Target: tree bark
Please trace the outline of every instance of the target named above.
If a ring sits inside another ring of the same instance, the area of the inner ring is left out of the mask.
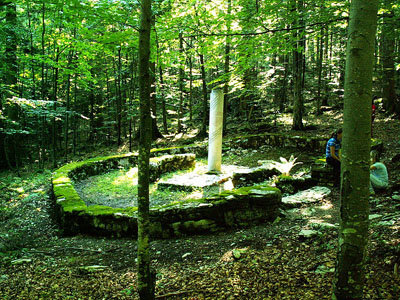
[[[294,32],[295,44],[296,42],[295,48],[293,52],[293,66],[294,88],[293,111],[293,119],[292,130],[302,130],[303,128],[302,118],[303,114],[303,98],[302,94],[303,78],[303,52],[302,48],[304,43],[303,38],[304,40],[303,34],[299,31],[295,30]],[[297,17],[298,20],[295,22],[295,26],[301,26],[303,17],[304,4],[303,0],[293,0],[293,7],[297,14],[302,15]]]
[[[229,93],[230,71],[230,58],[231,40],[231,36],[229,35],[231,32],[231,17],[230,19],[232,8],[232,1],[228,0],[227,14],[228,18],[227,23],[227,32],[225,48],[225,56],[224,69],[224,73],[226,77],[224,84],[224,100],[223,121],[223,136],[226,132],[227,126],[227,112],[229,97]]]
[[[322,102],[321,98],[322,80],[322,73],[324,46],[324,39],[323,41],[324,31],[322,27],[321,32],[321,36],[318,40],[318,47],[317,56],[318,54],[317,63],[318,80],[317,95],[317,108],[316,115],[320,115],[322,114],[321,109]]]
[[[184,60],[183,39],[181,31],[179,34],[179,50],[180,56],[179,77],[179,103],[178,114],[177,131],[179,134],[182,130],[182,124],[183,112],[184,82],[184,64],[185,60]]]
[[[383,20],[381,49],[382,59],[383,74],[382,79],[382,93],[383,103],[384,107],[387,112],[391,113],[395,112],[396,108],[396,102],[395,79],[395,65],[394,61],[395,53],[395,37],[394,16],[393,12],[389,12],[384,16]],[[386,0],[384,4],[389,4],[393,2],[392,0]]]
[[[6,7],[6,18],[5,34],[6,38],[5,53],[5,75],[4,82],[6,86],[6,90],[4,94],[5,98],[12,98],[15,93],[16,95],[18,79],[17,78],[17,34],[16,36],[17,17],[16,4],[13,2],[9,2]],[[10,139],[6,138],[6,134],[0,132],[0,146],[3,146],[0,150],[0,165],[7,161],[9,166],[13,167],[17,165],[17,162],[14,155],[9,155],[18,152],[13,141],[18,138],[16,134],[9,135]],[[18,122],[18,108],[13,104],[12,104],[2,106],[5,112],[6,118],[14,122]],[[0,119],[0,129],[8,125],[2,125],[3,121]],[[4,100],[0,98],[0,102]],[[10,142],[6,142],[6,140],[10,140]],[[5,163],[2,167],[6,167]]]
[[[340,300],[351,299],[363,299],[364,265],[365,252],[368,240],[369,212],[369,160],[371,129],[371,107],[372,77],[374,57],[374,44],[377,18],[378,0],[352,0],[350,10],[350,20],[348,32],[348,41],[346,55],[345,90],[344,119],[341,176],[341,216],[339,234],[339,242],[333,293],[332,298]]]
[[[202,102],[203,106],[202,113],[203,111],[202,125],[197,137],[206,137],[207,135],[208,112],[208,102],[207,91],[206,76],[204,62],[204,56],[203,54],[199,54],[201,71],[202,85],[203,89],[202,93],[203,97],[203,101]]]
[[[151,81],[149,69],[150,49],[150,36],[152,15],[151,6],[151,0],[141,0],[141,16],[139,34],[139,86],[140,108],[140,126],[139,149],[138,172],[138,249],[137,253],[138,263],[138,291],[141,300],[150,300],[154,299],[154,289],[155,279],[150,269],[150,260],[149,211],[149,164],[151,141],[152,140],[151,133],[152,124],[150,110],[150,87]]]

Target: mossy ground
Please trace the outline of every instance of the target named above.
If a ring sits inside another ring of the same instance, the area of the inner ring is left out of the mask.
[[[87,205],[104,205],[112,207],[117,207],[121,208],[137,206],[137,195],[138,171],[137,167],[126,169],[122,169],[114,170],[104,174],[90,177],[74,184],[75,189]],[[197,190],[190,191],[192,192],[167,189],[158,190],[158,181],[150,185],[150,206],[159,206],[173,202],[190,199],[198,199],[204,196],[201,190]],[[185,174],[191,172],[200,172],[207,162],[203,158],[196,162],[197,167],[193,169],[181,170],[164,174],[159,180],[166,180],[175,176]]]

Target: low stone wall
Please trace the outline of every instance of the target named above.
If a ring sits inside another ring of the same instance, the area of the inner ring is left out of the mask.
[[[266,134],[251,135],[240,137],[235,138],[231,139],[227,142],[230,146],[235,145],[239,146],[243,148],[257,148],[263,145],[267,145],[281,147],[295,147],[301,149],[316,150],[320,149],[324,149],[327,141],[327,137],[311,137],[291,136],[286,134],[278,133],[264,133]]]
[[[267,186],[253,186],[222,193],[212,197],[196,200],[176,201],[163,206],[155,207],[150,210],[151,228],[151,235],[156,238],[164,238],[189,234],[212,232],[226,228],[246,226],[251,224],[275,219],[279,213],[278,209],[281,203],[281,193],[278,189]],[[133,237],[137,235],[137,207],[125,208],[113,208],[99,205],[87,206],[74,189],[73,182],[84,178],[102,173],[114,168],[132,166],[137,164],[137,154],[127,154],[93,159],[87,161],[69,164],[54,172],[52,180],[53,190],[53,196],[56,206],[62,231],[66,236],[81,233],[105,235],[118,237],[127,236]],[[193,166],[195,157],[194,153],[178,155],[168,155],[152,158],[150,163],[151,179],[156,180],[164,172]]]
[[[92,216],[97,215],[103,215],[107,216],[117,213],[135,212],[136,208],[123,209],[113,208],[97,205],[87,207],[85,203],[79,196],[74,187],[72,182],[81,180],[91,176],[97,175],[119,167],[137,166],[137,154],[133,153],[129,154],[95,158],[80,162],[72,163],[64,166],[54,172],[52,176],[52,191],[61,227],[64,232],[71,234],[80,232],[81,228],[86,226],[87,218],[93,219]],[[161,174],[179,169],[189,168],[195,165],[195,154],[178,154],[176,155],[165,155],[161,157],[151,158],[150,163],[151,180],[157,180]],[[117,221],[114,225],[117,231],[119,226]]]

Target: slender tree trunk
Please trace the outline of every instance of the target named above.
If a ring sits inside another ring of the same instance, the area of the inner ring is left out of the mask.
[[[161,101],[162,109],[163,127],[164,134],[168,134],[167,117],[166,105],[164,93],[164,88],[163,73],[161,65],[160,65],[159,69],[160,79],[160,87],[162,102]]]
[[[151,80],[149,72],[150,46],[150,38],[152,14],[151,7],[151,0],[141,0],[141,8],[142,8],[139,33],[139,86],[140,108],[140,120],[141,124],[140,128],[139,147],[138,174],[138,249],[137,253],[138,263],[138,291],[141,300],[154,300],[155,277],[150,270],[150,265],[151,261],[150,257],[149,214],[149,165],[151,141],[152,140],[151,133],[152,124],[150,110],[150,88]]]
[[[321,108],[322,102],[321,98],[322,80],[322,72],[324,45],[323,39],[324,31],[322,27],[321,32],[321,36],[318,40],[318,48],[317,55],[318,53],[317,66],[318,78],[317,97],[317,109],[316,113],[317,115],[321,115]]]
[[[97,129],[96,128],[94,121],[95,115],[94,117],[95,101],[95,93],[94,89],[95,89],[93,82],[89,82],[89,94],[88,98],[89,102],[89,136],[88,140],[90,144],[96,143],[95,142],[95,137]],[[94,76],[94,73],[92,73],[92,76]]]
[[[76,155],[77,141],[77,117],[76,113],[74,113],[73,118],[73,155]],[[78,74],[75,74],[74,79],[74,105],[75,109],[73,110],[77,111],[76,107],[77,103],[77,82]]]
[[[324,43],[325,45],[324,57],[323,61],[325,61],[325,67],[322,68],[322,77],[324,80],[322,81],[323,91],[324,89],[322,100],[322,106],[328,106],[329,90],[329,85],[328,83],[330,82],[328,78],[330,65],[329,58],[328,46],[329,42],[329,28],[327,28],[326,33],[324,37],[321,37],[321,39],[325,39]]]
[[[179,76],[179,87],[180,95],[179,99],[178,118],[178,126],[177,131],[179,134],[182,130],[182,126],[183,110],[183,101],[184,93],[183,89],[184,83],[184,64],[185,60],[184,60],[183,39],[181,31],[179,34],[179,51],[181,58],[180,56]]]
[[[54,83],[53,90],[53,102],[54,100],[53,107],[53,111],[54,115],[52,118],[52,154],[53,168],[57,168],[57,155],[56,151],[57,147],[56,143],[57,141],[56,115],[57,109],[57,100],[58,84],[58,80],[59,68],[55,66],[54,75],[54,79],[53,85]],[[59,49],[57,46],[56,54],[56,58],[55,63],[58,64],[59,56],[60,54]]]
[[[157,104],[156,83],[156,67],[155,62],[150,62],[150,76],[151,80],[150,93],[151,119],[152,117],[152,139],[155,140],[158,138],[163,138],[163,136],[159,130],[158,128],[157,121]]]
[[[16,33],[17,19],[16,3],[11,2],[6,5],[6,18],[5,34],[6,38],[5,53],[5,63],[3,67],[5,71],[4,82],[6,86],[6,90],[4,94],[5,98],[11,98],[16,94],[18,81],[17,78],[17,37]],[[15,146],[14,139],[18,139],[18,134],[9,135],[11,138],[7,138],[3,132],[0,132],[0,145],[3,147],[0,150],[0,167],[3,162],[7,161],[9,168],[16,166],[17,162],[14,155],[9,154],[14,153],[18,152]],[[1,105],[4,110],[6,116],[10,121],[18,122],[18,108],[13,103],[8,105]],[[6,127],[6,131],[11,126],[16,127],[12,125],[3,125],[3,122],[0,118],[0,128]],[[0,98],[0,102],[4,100]]]
[[[66,104],[65,123],[65,160],[67,163],[68,159],[68,152],[69,134],[69,125],[70,105],[70,98],[71,80],[71,76],[72,75],[68,74],[67,79],[66,98]],[[70,51],[68,61],[68,67],[70,67],[72,60],[73,55],[72,51]]]
[[[224,99],[223,120],[223,135],[226,134],[227,124],[227,112],[229,97],[229,93],[230,71],[230,56],[231,40],[231,36],[229,35],[231,32],[231,20],[232,0],[228,0],[227,15],[228,15],[227,26],[227,32],[225,48],[225,56],[224,69],[224,73],[226,77],[224,85]]]
[[[42,8],[42,33],[41,38],[42,56],[45,57],[45,35],[46,31],[45,18],[45,14],[46,10],[45,1],[43,1]],[[45,99],[45,84],[46,86],[45,77],[45,67],[44,60],[42,60],[41,67],[41,96],[44,101]]]
[[[377,18],[378,0],[352,0],[350,10],[350,20],[348,32],[349,37],[346,54],[344,122],[341,175],[341,216],[339,234],[339,244],[336,269],[332,299],[343,300],[350,299],[354,300],[363,299],[364,262],[368,239],[369,213],[369,160],[371,129],[371,111],[372,77],[374,57],[374,46]]]
[[[303,98],[302,94],[303,78],[303,52],[302,47],[304,38],[302,32],[296,30],[294,31],[295,37],[294,35],[296,45],[293,54],[294,89],[293,110],[293,119],[292,130],[302,130],[303,128],[302,117],[303,119]],[[293,0],[294,9],[296,10],[298,15],[297,19],[298,19],[295,26],[299,25],[300,27],[303,22],[302,20],[303,18],[304,4],[303,0]]]
[[[189,120],[192,121],[193,117],[193,58],[191,52],[189,55],[188,61],[189,59]],[[192,37],[190,40],[190,48],[192,48]]]
[[[206,81],[206,76],[204,64],[204,56],[203,54],[199,54],[201,69],[201,74],[203,91],[202,96],[203,94],[203,102],[202,100],[203,107],[202,111],[203,115],[201,128],[197,136],[198,137],[206,137],[207,135],[208,112],[208,97]]]
[[[384,22],[382,30],[382,40],[381,44],[382,62],[383,71],[382,82],[382,93],[383,103],[385,110],[391,113],[395,112],[396,106],[395,74],[395,65],[394,61],[395,51],[395,30],[394,21],[395,17],[393,12],[389,12],[383,17]],[[391,7],[392,0],[385,0],[387,5]]]
[[[122,143],[122,139],[121,135],[122,131],[122,107],[121,86],[121,50],[119,46],[118,51],[118,56],[117,77],[116,87],[117,99],[117,143],[119,147]]]
[[[29,3],[28,6],[27,12],[28,16],[28,23],[30,39],[30,55],[32,56],[34,55],[33,36],[33,32],[31,22],[31,8]],[[36,87],[35,68],[35,60],[32,60],[31,64],[32,80],[32,98],[35,99],[36,99]]]

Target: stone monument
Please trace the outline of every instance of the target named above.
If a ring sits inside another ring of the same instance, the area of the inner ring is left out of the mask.
[[[223,119],[223,106],[224,99],[223,90],[218,88],[212,90],[211,94],[210,105],[209,133],[208,161],[208,173],[217,173],[221,172],[222,150],[222,141]]]

